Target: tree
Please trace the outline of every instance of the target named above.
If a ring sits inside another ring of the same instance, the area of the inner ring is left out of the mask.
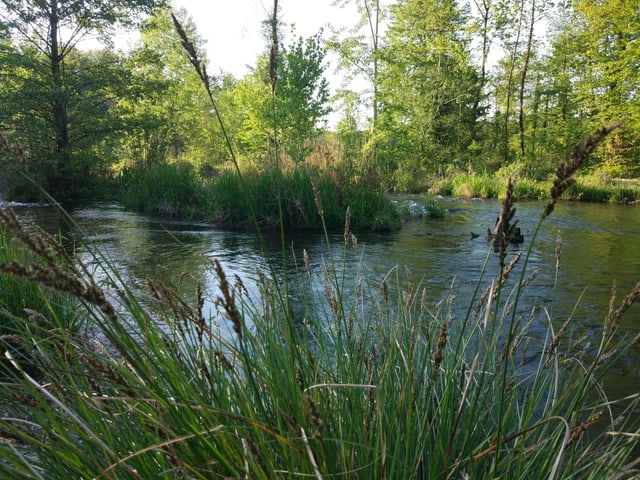
[[[214,168],[216,163],[224,161],[226,155],[206,92],[202,87],[201,80],[185,54],[179,37],[176,33],[169,9],[159,9],[143,26],[139,44],[129,55],[128,62],[136,89],[135,93],[121,102],[130,120],[130,126],[121,142],[122,148],[119,155],[123,164],[143,168],[159,163],[178,161],[191,164],[201,173],[206,174]],[[198,34],[194,23],[185,10],[174,12],[197,50],[199,58],[206,62],[203,40]],[[222,86],[228,87],[228,79],[226,85],[218,85],[219,78],[211,77],[211,88],[218,94]]]
[[[53,145],[48,161],[47,175],[50,189],[54,193],[70,188],[73,183],[74,134],[71,130],[71,99],[75,94],[72,76],[66,66],[76,51],[76,44],[88,34],[96,33],[105,37],[117,27],[130,27],[136,24],[142,16],[163,4],[166,0],[114,0],[99,2],[88,0],[0,0],[0,20],[8,29],[16,46],[16,61],[30,71],[31,85],[40,85],[33,93],[38,93],[38,99],[41,106],[39,116],[47,125]]]
[[[388,14],[388,7],[379,0],[335,0],[334,5],[343,8],[354,5],[360,16],[358,22],[351,28],[341,31],[333,30],[333,36],[327,44],[330,49],[339,55],[339,68],[347,74],[346,79],[364,78],[368,85],[368,90],[356,93],[361,99],[359,103],[367,101],[371,112],[371,117],[367,119],[369,140],[365,153],[369,156],[369,160],[363,155],[361,173],[372,167],[377,168],[377,131],[379,112],[379,80],[380,52],[383,42],[383,23]],[[345,104],[345,119],[346,123],[342,122],[342,127],[347,125],[354,113],[353,104]],[[345,91],[338,96],[343,100],[353,97],[354,92]]]
[[[602,155],[611,174],[620,175],[628,171],[640,171],[637,160],[640,150],[640,67],[640,10],[635,0],[578,0],[573,5],[574,22],[565,29],[572,38],[572,54],[574,62],[582,62],[581,74],[574,78],[574,89],[592,129],[617,120],[624,120],[624,128],[608,138]]]
[[[469,40],[464,34],[467,23],[467,14],[457,6],[455,0],[403,0],[392,9],[392,19],[387,36],[388,42],[382,53],[382,63],[380,77],[381,122],[388,137],[380,148],[379,155],[385,155],[390,168],[394,169],[412,159],[414,163],[408,175],[413,178],[416,170],[434,170],[447,163],[455,163],[463,158],[471,141],[470,133],[475,122],[473,106],[476,95],[478,76],[470,63]]]
[[[312,143],[320,134],[322,118],[330,112],[328,105],[329,95],[328,83],[324,76],[324,59],[326,52],[320,41],[320,34],[305,38],[299,37],[293,44],[287,47],[280,45],[277,50],[276,75],[271,75],[269,58],[265,54],[259,58],[256,68],[233,88],[235,96],[234,103],[237,107],[236,113],[241,115],[241,126],[237,133],[239,145],[252,160],[261,160],[277,141],[283,148],[285,153],[296,163],[303,162],[313,148]],[[272,82],[272,78],[277,78],[276,83]]]
[[[354,3],[360,16],[359,21],[350,29],[346,30],[346,37],[342,38],[343,32],[334,30],[332,38],[328,43],[328,47],[339,55],[339,68],[347,73],[348,80],[360,76],[364,77],[371,87],[370,98],[372,113],[372,124],[374,128],[378,117],[379,104],[378,95],[379,52],[382,45],[381,25],[387,14],[385,6],[381,4],[380,0],[335,0],[334,5],[344,8],[350,3]]]
[[[74,150],[73,161],[65,166],[64,190],[78,190],[89,186],[93,180],[103,176],[108,168],[108,160],[102,153],[100,145],[103,140],[114,132],[124,129],[125,125],[117,107],[120,98],[126,94],[131,83],[129,73],[124,67],[121,56],[107,50],[82,52],[75,50],[67,55],[65,65],[65,116],[68,144]],[[0,82],[7,89],[0,89],[0,121],[2,128],[23,145],[28,154],[28,171],[40,186],[53,193],[61,194],[59,171],[55,155],[57,146],[54,134],[49,77],[43,70],[42,58],[32,48],[24,47],[19,51],[5,52],[1,59]],[[21,176],[14,176],[11,190],[20,194],[22,199],[30,199],[36,192],[21,181]]]
[[[323,62],[326,52],[320,41],[320,32],[314,36],[305,38],[299,37],[297,41],[284,50],[278,69],[278,80],[276,88],[276,121],[280,128],[287,154],[297,163],[303,161],[311,151],[312,147],[309,142],[318,137],[319,131],[319,121],[331,111],[328,106],[329,94],[328,83],[324,75],[325,66]]]

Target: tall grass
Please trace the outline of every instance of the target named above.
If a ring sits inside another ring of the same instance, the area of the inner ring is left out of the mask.
[[[640,189],[636,183],[616,181],[608,179],[602,179],[592,175],[582,175],[577,178],[577,182],[563,193],[564,200],[606,203],[640,203]],[[504,198],[506,179],[501,173],[493,176],[486,174],[468,174],[459,172],[435,181],[428,191],[433,195],[443,195],[467,198]],[[515,187],[514,195],[517,200],[545,200],[549,199],[551,182],[547,180],[536,180],[525,177],[518,177],[518,181]]]
[[[43,339],[52,331],[61,331],[68,335],[73,335],[79,332],[83,322],[76,316],[74,299],[46,290],[36,281],[16,277],[9,273],[0,273],[0,349],[3,353],[7,351],[21,360],[24,367],[33,370],[34,338]],[[0,264],[5,265],[9,271],[38,259],[29,248],[25,248],[17,240],[8,238],[4,221],[0,226]],[[0,378],[7,379],[10,374],[6,358],[1,358],[0,363]],[[46,262],[35,262],[32,269],[43,271],[47,269]],[[4,212],[0,212],[0,218],[7,216]]]
[[[199,215],[203,211],[207,201],[204,190],[197,181],[191,168],[185,165],[161,164],[150,168],[140,169],[128,169],[122,172],[119,182],[121,186],[120,199],[124,206],[144,213],[170,217],[192,218]]]
[[[259,272],[259,296],[251,296],[240,278],[228,274],[214,258],[210,266],[218,281],[213,311],[204,311],[204,290],[198,285],[192,303],[157,280],[149,280],[144,292],[133,291],[98,251],[93,252],[107,273],[108,285],[100,285],[77,260],[51,263],[47,257],[60,247],[54,239],[26,229],[8,214],[2,217],[11,235],[20,239],[45,266],[0,263],[1,270],[79,299],[78,314],[92,323],[93,331],[87,337],[51,330],[45,340],[35,333],[25,338],[37,353],[38,376],[31,374],[11,352],[5,354],[15,376],[11,382],[0,381],[0,477],[20,479],[281,478],[422,478],[426,479],[489,478],[626,478],[638,473],[633,453],[640,431],[637,394],[620,401],[607,399],[601,390],[602,377],[620,356],[640,340],[618,337],[620,317],[640,297],[640,282],[620,303],[612,300],[596,347],[570,337],[570,319],[560,325],[551,317],[521,311],[519,300],[529,281],[526,256],[509,257],[508,238],[514,227],[514,184],[509,181],[493,247],[488,249],[487,263],[497,256],[501,268],[496,279],[480,278],[471,300],[463,305],[453,294],[439,300],[430,299],[428,290],[406,270],[393,269],[380,280],[361,266],[355,274],[345,272],[362,253],[350,226],[354,220],[347,212],[342,249],[329,243],[324,263],[303,253],[296,276]],[[540,226],[571,182],[576,169],[605,134],[605,130],[576,150],[573,162],[558,169],[551,196],[541,215]],[[325,208],[318,184],[312,184],[313,200],[323,225]],[[543,318],[547,325],[545,338],[535,338],[532,326]]]
[[[322,231],[323,224],[317,210],[314,198],[314,182],[324,206],[325,227],[333,231],[339,231],[344,225],[346,208],[350,205],[354,219],[353,228],[359,231],[377,232],[398,230],[400,226],[400,215],[390,200],[379,193],[362,187],[353,188],[349,185],[338,185],[329,175],[314,172],[301,168],[282,171],[276,168],[268,168],[261,172],[244,173],[242,182],[235,172],[226,171],[205,185],[199,182],[190,168],[171,165],[161,165],[150,169],[125,171],[122,176],[122,202],[126,207],[149,214],[210,221],[231,228],[254,228],[256,224],[263,230],[272,230],[282,226],[288,230],[307,230]]]

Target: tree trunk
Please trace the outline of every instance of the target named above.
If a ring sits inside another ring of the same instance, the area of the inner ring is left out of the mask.
[[[514,47],[511,53],[507,83],[506,102],[504,125],[504,162],[509,163],[509,121],[511,110],[511,99],[514,88],[513,84],[514,80],[514,76],[515,64],[520,43],[520,38],[522,30],[522,11],[524,7],[524,0],[522,0],[520,6],[520,11]]]
[[[50,35],[49,52],[51,64],[51,72],[53,85],[52,106],[53,124],[56,140],[56,154],[53,160],[52,176],[49,180],[54,190],[62,189],[69,180],[67,176],[71,157],[67,112],[65,98],[65,89],[62,70],[64,55],[61,51],[59,39],[59,16],[57,0],[51,0],[50,5],[49,30]]]
[[[476,93],[472,109],[473,120],[472,123],[472,128],[470,133],[472,142],[477,139],[477,133],[476,124],[479,116],[480,104],[484,96],[484,92],[486,81],[486,67],[488,59],[489,49],[490,44],[489,37],[489,21],[490,10],[491,6],[489,0],[483,0],[481,6],[477,1],[475,2],[476,6],[481,13],[483,25],[482,28],[482,50],[481,73],[479,84],[476,89]]]
[[[535,0],[532,0],[530,22],[528,36],[527,45],[521,77],[520,86],[519,111],[519,118],[520,148],[520,160],[524,163],[525,155],[525,140],[524,117],[524,97],[526,78],[530,59],[534,29],[535,15]]]

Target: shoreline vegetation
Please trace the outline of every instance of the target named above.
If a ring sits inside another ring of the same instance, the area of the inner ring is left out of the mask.
[[[304,220],[303,207],[289,211],[287,194],[298,191],[293,203],[315,208],[327,238],[323,264],[313,267],[306,251],[296,263],[300,275],[275,274],[276,268],[258,274],[258,298],[252,297],[240,278],[228,274],[215,257],[210,259],[210,274],[218,280],[217,290],[206,293],[197,278],[191,294],[167,286],[172,279],[150,279],[136,288],[114,268],[104,253],[83,244],[92,259],[92,268],[41,229],[23,225],[10,209],[0,210],[3,235],[0,286],[20,282],[42,301],[26,307],[4,305],[20,295],[0,296],[2,318],[0,377],[0,477],[18,479],[98,478],[108,480],[243,478],[414,478],[423,479],[632,478],[639,474],[640,392],[623,398],[608,398],[601,387],[609,369],[640,343],[640,336],[624,337],[619,323],[640,296],[640,282],[620,299],[614,289],[599,332],[587,338],[573,338],[572,318],[554,319],[553,298],[560,293],[562,242],[556,243],[556,272],[552,298],[542,306],[545,312],[523,311],[519,302],[534,274],[527,265],[539,230],[560,199],[576,184],[575,173],[615,126],[603,128],[575,147],[568,162],[558,166],[527,249],[514,254],[507,246],[518,225],[515,220],[516,182],[507,180],[500,214],[484,265],[497,260],[500,269],[494,279],[483,268],[467,306],[452,292],[443,298],[431,298],[427,287],[395,268],[379,280],[363,269],[347,277],[351,255],[362,258],[352,226],[359,224],[352,212],[378,208],[375,198],[335,190],[320,176],[274,170],[268,181],[251,181],[239,169],[220,186],[230,204],[243,201],[255,228]],[[162,172],[152,183],[130,176],[131,192],[173,192],[160,203],[169,215],[181,200],[196,213],[201,188],[180,182],[180,189],[164,189]],[[345,206],[336,201],[340,194],[350,201],[344,215],[344,249],[334,255],[328,236],[328,212]],[[179,22],[174,18],[177,31],[216,109],[205,71]],[[267,191],[275,198],[276,222],[264,218],[259,206]],[[210,296],[215,308],[205,312],[205,296]],[[311,186],[303,192],[296,189],[303,181]]]
[[[272,170],[261,173],[249,173],[244,176],[244,187],[233,171],[224,172],[204,185],[199,182],[189,167],[162,165],[149,170],[124,172],[120,182],[119,199],[125,207],[144,213],[167,217],[203,220],[226,228],[243,229],[255,229],[251,212],[255,212],[261,230],[272,230],[280,227],[276,191],[282,196],[284,230],[306,230],[321,231],[324,227],[335,232],[343,228],[347,206],[351,209],[352,229],[357,232],[388,232],[400,229],[403,212],[397,210],[385,195],[372,188],[359,186],[347,181],[339,182],[329,175],[300,168],[284,172]],[[505,198],[507,179],[498,175],[457,173],[446,178],[433,180],[431,187],[424,191],[426,211],[434,216],[440,211],[436,197],[485,198]],[[640,181],[620,179],[603,179],[593,176],[581,176],[563,194],[561,200],[636,205],[640,204]],[[532,200],[547,201],[550,197],[551,180],[543,182],[520,178],[515,181],[513,196],[517,201]],[[324,207],[324,226],[321,221],[314,199],[314,188],[318,188]]]
[[[20,295],[0,296],[0,406],[0,477],[26,480],[79,478],[113,480],[243,478],[387,478],[448,479],[523,478],[571,479],[631,478],[639,474],[640,392],[621,398],[608,398],[601,387],[606,374],[640,339],[621,335],[619,322],[640,296],[640,282],[620,299],[614,290],[600,330],[587,338],[573,338],[571,319],[553,317],[553,297],[560,295],[561,241],[556,245],[556,272],[552,298],[539,311],[524,312],[519,302],[534,274],[527,266],[540,227],[575,181],[574,174],[616,125],[602,129],[574,148],[568,162],[559,165],[527,249],[514,254],[507,246],[515,230],[516,181],[508,179],[495,233],[469,303],[461,305],[453,290],[443,298],[430,298],[428,288],[406,271],[393,269],[380,280],[363,268],[344,276],[352,255],[362,259],[354,231],[365,218],[368,226],[389,227],[381,213],[383,195],[328,179],[314,172],[276,168],[255,179],[241,170],[230,147],[236,172],[222,175],[215,192],[203,190],[188,170],[160,166],[156,176],[125,173],[131,201],[146,200],[133,208],[155,208],[163,214],[192,215],[219,202],[219,212],[243,212],[236,221],[249,217],[257,231],[280,225],[283,259],[287,259],[284,230],[297,222],[315,222],[307,212],[313,208],[327,238],[322,264],[311,263],[306,251],[295,261],[298,275],[277,272],[273,265],[258,274],[258,297],[250,295],[242,280],[211,257],[209,274],[218,280],[215,291],[206,291],[196,277],[192,293],[166,286],[174,279],[148,279],[140,286],[123,277],[104,254],[87,243],[91,267],[41,228],[23,226],[11,209],[0,209],[4,258],[0,256],[0,288],[24,281],[40,302],[25,307],[14,302]],[[176,29],[217,114],[210,78],[179,21],[173,17]],[[333,251],[327,233],[338,217],[344,220],[344,249]],[[485,265],[498,260],[497,277],[490,279]],[[273,96],[277,80],[274,52],[270,69]],[[11,145],[0,146],[7,157],[20,154]],[[277,37],[276,8],[271,24]]]
[[[518,226],[515,216],[518,183],[508,174],[505,187],[475,188],[476,176],[467,188],[462,180],[450,188],[502,197],[502,207],[482,269],[469,300],[456,296],[454,288],[442,298],[431,298],[429,288],[405,269],[395,268],[379,279],[351,259],[363,257],[354,231],[395,229],[398,213],[377,189],[341,180],[350,176],[282,167],[277,151],[261,176],[241,169],[228,136],[224,136],[234,168],[204,188],[190,168],[162,164],[143,171],[123,170],[124,200],[133,208],[165,215],[215,214],[215,220],[253,226],[259,234],[266,228],[280,227],[283,265],[290,265],[284,230],[300,224],[325,232],[327,248],[319,265],[304,251],[295,261],[296,276],[267,262],[266,271],[257,271],[258,292],[252,296],[243,281],[211,257],[207,273],[183,272],[178,279],[150,278],[139,284],[122,275],[105,254],[89,244],[80,245],[90,265],[42,229],[23,225],[11,209],[0,209],[0,287],[5,291],[28,290],[30,296],[0,295],[0,477],[30,480],[102,479],[114,480],[242,478],[483,479],[625,479],[639,476],[640,391],[621,398],[608,398],[602,386],[608,372],[640,343],[640,335],[623,335],[620,321],[640,297],[640,283],[619,295],[614,288],[599,331],[576,339],[571,318],[554,317],[554,299],[561,294],[562,240],[556,242],[553,293],[538,309],[524,311],[520,301],[536,273],[528,263],[538,232],[559,201],[580,187],[574,176],[618,123],[589,135],[555,170],[536,225],[524,250],[513,252],[508,245]],[[210,77],[180,22],[173,16],[176,31],[224,132]],[[271,20],[273,43],[268,68],[272,105],[277,104],[277,7]],[[328,232],[336,227],[342,219],[344,248],[332,249]],[[15,144],[0,144],[0,153],[9,158],[26,158]],[[218,281],[214,291],[206,291],[197,275],[211,275]],[[494,260],[500,266],[494,278],[486,267]],[[185,275],[195,281],[180,284]],[[167,286],[175,280],[181,288]]]

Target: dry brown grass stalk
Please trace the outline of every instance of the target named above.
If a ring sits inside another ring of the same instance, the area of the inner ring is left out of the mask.
[[[11,209],[2,209],[0,213],[0,222],[6,226],[7,230],[25,246],[28,250],[43,262],[34,261],[24,265],[15,260],[0,264],[0,270],[17,277],[34,282],[50,290],[63,294],[67,294],[97,307],[112,321],[117,321],[118,317],[114,308],[102,289],[98,286],[85,264],[78,258],[72,257],[56,239],[46,233],[39,227],[25,228]]]
[[[314,200],[318,214],[320,215],[320,217],[324,219],[324,213],[320,196],[317,184],[317,180],[312,174],[310,177],[311,179],[312,187],[314,195]]]
[[[509,178],[505,198],[503,199],[501,212],[494,230],[493,241],[494,247],[498,248],[500,271],[503,272],[505,265],[505,260],[508,246],[518,221],[511,223],[516,211],[514,206],[515,200],[514,192],[515,182],[514,178]]]
[[[304,396],[304,400],[306,405],[313,424],[315,428],[312,437],[317,440],[322,441],[323,437],[323,424],[322,419],[318,410],[316,403],[310,395],[305,393]]]
[[[433,358],[434,368],[432,377],[434,382],[436,381],[439,375],[440,367],[444,358],[444,348],[446,347],[449,329],[452,320],[448,318],[442,322],[439,335],[437,342],[435,346],[435,350],[433,354]]]
[[[613,335],[618,329],[621,319],[624,314],[637,300],[640,296],[640,280],[625,298],[620,306],[614,311],[613,308],[613,300],[615,297],[615,293],[612,297],[612,304],[610,304],[610,308],[605,320],[604,328],[606,334]]]
[[[547,349],[547,351],[545,363],[545,367],[548,366],[552,359],[570,323],[571,323],[572,317],[570,316],[563,324],[559,330],[555,333],[552,340]]]
[[[25,170],[27,166],[27,157],[21,144],[16,140],[14,140],[10,143],[8,139],[0,132],[0,153],[4,154],[7,159],[17,160],[20,165]]]
[[[241,314],[236,303],[236,299],[235,290],[231,288],[223,268],[217,259],[214,259],[213,263],[219,282],[219,288],[222,295],[217,297],[216,304],[222,306],[224,310],[225,317],[231,321],[234,331],[238,337],[239,340],[242,341],[243,335],[243,322]]]
[[[583,144],[577,144],[573,149],[568,163],[562,162],[558,165],[551,192],[551,196],[546,205],[543,214],[543,219],[553,212],[555,205],[565,191],[575,183],[574,175],[579,167],[583,164],[588,157],[609,134],[620,126],[620,121],[609,126],[603,127],[594,134],[588,137]]]
[[[351,214],[350,210],[350,206],[347,206],[347,208],[345,216],[345,222],[343,238],[344,238],[344,244],[345,248],[348,248],[351,237],[350,226]]]
[[[559,270],[562,254],[563,241],[561,236],[560,231],[558,231],[556,237],[555,255],[556,257],[556,271]]]
[[[278,10],[278,0],[274,0],[274,5],[271,20],[270,18],[271,34],[271,43],[269,61],[269,75],[272,89],[272,93],[275,93],[278,77],[277,72],[278,66],[277,62],[278,58],[278,46],[279,42],[278,35],[278,20],[277,16]]]
[[[206,64],[201,60],[196,48],[189,38],[181,23],[173,13],[171,15],[176,31],[181,39],[182,45],[186,52],[191,63],[210,96],[212,96],[212,93],[210,89],[210,81],[206,69]]]

